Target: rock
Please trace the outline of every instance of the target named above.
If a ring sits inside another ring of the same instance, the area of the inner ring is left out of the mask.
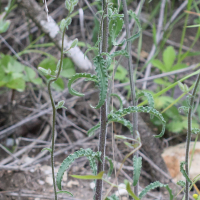
[[[79,183],[76,179],[75,181],[71,180],[67,183],[67,187],[70,188],[72,188],[74,186],[79,186]]]
[[[126,185],[122,183],[120,185],[119,183],[118,189],[115,193],[116,197],[117,196],[127,195],[128,193],[126,189]]]
[[[167,166],[169,172],[171,176],[175,181],[184,180],[186,180],[185,179],[181,173],[180,170],[180,162],[185,161],[185,151],[186,143],[182,143],[172,147],[166,148],[163,153],[162,156]],[[195,178],[200,172],[199,168],[200,164],[200,142],[197,142],[196,144],[192,162],[189,176],[190,176],[191,179]],[[189,156],[191,157],[192,152],[194,144],[194,142],[191,142],[190,145],[190,149]]]

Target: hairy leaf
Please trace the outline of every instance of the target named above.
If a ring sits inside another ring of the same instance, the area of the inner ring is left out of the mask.
[[[106,62],[102,56],[99,55],[97,56],[92,60],[94,60],[95,70],[97,74],[98,84],[100,90],[99,101],[96,107],[93,107],[97,109],[101,107],[105,102],[106,97],[107,95],[108,81],[108,77],[106,65]]]
[[[155,116],[160,119],[160,120],[162,124],[162,130],[160,134],[158,135],[154,135],[154,137],[158,138],[163,136],[165,131],[165,126],[166,122],[163,117],[162,114],[161,114],[155,109],[151,107],[147,106],[146,107],[140,106],[136,107],[138,106],[132,106],[127,108],[126,108],[122,110],[119,110],[113,113],[114,114],[120,116],[118,117],[122,117],[126,115],[131,113],[138,112],[149,113]],[[108,117],[109,119],[109,114]]]
[[[111,196],[106,198],[106,200],[119,200],[119,198],[114,194]]]
[[[200,133],[200,129],[196,128],[192,128],[191,132],[192,130],[192,134],[199,134]]]
[[[113,57],[114,59],[114,57],[122,55],[122,56],[129,57],[128,52],[125,50],[118,50],[120,51],[116,51],[110,55],[112,59]]]
[[[140,176],[142,164],[142,157],[138,157],[134,156],[133,159],[133,168],[134,166],[133,175],[133,186],[136,186],[138,182]]]
[[[170,200],[173,200],[173,196],[172,191],[167,184],[163,184],[158,181],[157,181],[153,183],[152,183],[143,189],[139,195],[139,197],[140,199],[148,193],[146,192],[150,192],[149,191],[154,189],[158,187],[163,187],[167,189],[169,193],[170,197]]]
[[[138,32],[130,37],[130,38],[127,39],[127,41],[133,41],[139,37],[141,33],[142,28],[138,17],[137,17],[136,13],[135,13],[131,10],[128,11],[128,12],[130,16],[134,19],[138,27]]]
[[[120,103],[120,109],[123,109],[123,104],[122,100],[119,95],[115,94],[116,93],[111,93],[110,97],[111,96],[117,97]]]
[[[70,194],[68,195],[73,196],[73,194],[68,191],[59,191],[55,192],[58,194],[62,194],[62,193],[66,194]]]
[[[151,93],[143,91],[139,91],[136,96],[136,99],[137,101],[140,97],[145,96],[147,98],[149,105],[149,106],[154,108],[154,99]]]
[[[72,79],[69,79],[68,84],[68,88],[69,92],[71,95],[80,96],[84,96],[84,94],[78,92],[73,89],[72,90],[72,85],[74,81],[80,78],[88,78],[92,80],[97,80],[97,79],[96,75],[92,75],[87,73],[78,73],[74,75],[70,78]]]
[[[90,136],[94,135],[95,131],[99,129],[100,127],[100,123],[98,123],[98,124],[94,126],[90,129],[88,130],[87,135]]]
[[[178,185],[182,187],[185,187],[185,182],[181,180],[177,182],[177,186]]]
[[[107,175],[109,178],[112,174],[113,170],[113,163],[111,158],[110,160],[110,158],[106,156],[105,159],[108,160],[108,161],[110,165],[109,171],[108,171]]]
[[[192,183],[192,182],[189,177],[184,168],[185,162],[184,161],[180,163],[180,171],[182,174],[191,185]]]
[[[188,113],[189,109],[189,107],[183,106],[179,107],[178,110],[179,112],[183,111],[187,113]]]
[[[100,152],[94,152],[90,149],[81,149],[77,151],[70,155],[64,160],[60,166],[60,167],[58,171],[56,179],[57,185],[57,186],[59,189],[59,190],[63,189],[61,187],[61,183],[63,176],[64,173],[70,166],[74,161],[76,159],[80,157],[86,156],[87,158],[90,157],[89,160],[90,160],[92,156],[93,159],[97,158],[95,159],[100,159]],[[97,168],[93,165],[95,164],[93,162],[91,167],[94,167],[95,167],[95,169],[93,168],[92,171],[95,171],[96,169]]]

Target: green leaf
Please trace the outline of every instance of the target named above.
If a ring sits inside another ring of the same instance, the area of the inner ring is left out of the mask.
[[[174,120],[170,122],[169,122],[166,127],[167,127],[168,131],[170,131],[174,133],[179,133],[180,132],[184,129],[183,122],[181,121]]]
[[[76,159],[80,157],[86,156],[88,159],[88,157],[92,157],[94,159],[100,159],[100,157],[101,153],[99,152],[94,152],[90,149],[81,149],[77,151],[70,155],[65,159],[64,160],[60,166],[60,167],[57,174],[56,181],[57,185],[60,191],[61,189],[61,183],[63,176],[64,173],[70,166],[74,161]],[[93,164],[92,167],[94,167]]]
[[[140,112],[149,113],[155,116],[160,119],[160,120],[162,123],[162,130],[160,134],[155,136],[154,134],[154,137],[158,138],[163,136],[165,131],[165,125],[166,123],[162,115],[163,114],[161,114],[155,109],[151,107],[147,106],[146,107],[140,106],[136,107],[138,106],[130,106],[132,107],[125,108],[125,109],[113,112],[114,115],[118,115],[118,117],[122,117],[126,115],[131,113]],[[108,117],[109,120],[109,116],[112,114],[109,114]]]
[[[119,200],[119,198],[114,194],[112,195],[111,196],[106,198],[105,200]]]
[[[100,90],[99,99],[99,100],[98,104],[94,107],[92,105],[92,107],[97,109],[101,107],[105,102],[107,95],[108,81],[108,77],[106,65],[106,62],[103,57],[98,55],[99,56],[97,56],[93,59],[94,61],[95,70],[97,74],[98,86]]]
[[[162,78],[158,78],[160,79],[155,79],[154,82],[160,85],[165,86],[170,86],[171,84],[171,82],[163,80]]]
[[[4,20],[0,19],[0,34],[6,32],[8,29],[10,25],[10,21],[8,20]]]
[[[52,87],[57,91],[63,91],[65,88],[64,81],[60,78],[58,78],[53,84],[52,82]]]
[[[57,109],[66,108],[65,106],[64,108],[65,101],[63,100],[61,101],[59,101],[57,105],[54,107]]]
[[[51,70],[49,69],[47,70],[41,67],[38,68],[38,69],[43,75],[47,76],[51,74]]]
[[[75,69],[74,64],[70,58],[64,58],[63,61],[63,65],[62,70],[60,76],[67,78],[69,78],[76,74],[76,73]]]
[[[93,80],[93,79],[97,81],[97,76],[95,75],[84,73],[78,73],[74,75],[70,78],[72,79],[69,79],[68,84],[68,88],[69,92],[71,95],[80,96],[84,96],[84,94],[78,92],[73,89],[72,90],[72,85],[74,81],[80,78],[88,78]]]
[[[120,109],[123,109],[123,104],[122,100],[119,95],[115,94],[116,93],[111,93],[111,95],[109,96],[117,97],[118,101],[119,99],[120,105]]]
[[[51,154],[52,150],[51,148],[44,148],[40,151],[42,152],[46,150],[50,152]]]
[[[189,66],[187,64],[179,63],[175,65],[171,68],[171,72],[172,71],[183,69]]]
[[[192,128],[191,132],[192,130],[192,134],[199,134],[200,133],[200,129],[196,128]]]
[[[172,191],[167,184],[163,184],[158,181],[157,181],[153,183],[152,183],[143,189],[139,195],[139,199],[143,199],[141,198],[146,195],[148,191],[149,192],[151,190],[152,190],[158,187],[163,187],[167,189],[169,193],[170,197],[170,200],[173,200],[173,196],[174,197],[172,193]]]
[[[156,67],[162,71],[163,72],[167,72],[167,70],[165,66],[160,60],[155,59],[151,61],[152,65]]]
[[[111,38],[111,42],[112,40],[113,45],[119,45],[116,43],[116,39],[119,34],[121,31],[123,27],[124,22],[122,18],[118,17],[116,17],[111,19],[110,18],[109,25],[109,31]]]
[[[6,87],[17,90],[17,91],[22,92],[25,90],[25,81],[21,78],[17,78],[19,79],[15,79],[10,81],[6,84]]]
[[[62,194],[62,193],[66,194],[70,194],[68,195],[73,196],[73,194],[68,191],[59,191],[55,192],[58,194]]]
[[[143,91],[139,91],[136,96],[136,99],[137,101],[140,97],[145,96],[147,98],[149,105],[149,106],[154,108],[154,99],[151,93]]]
[[[107,177],[110,177],[112,174],[114,166],[112,160],[111,158],[110,160],[110,158],[106,156],[105,159],[108,160],[109,164],[110,165],[109,170],[107,174]]]
[[[68,27],[71,23],[72,20],[71,17],[66,18],[68,19],[62,19],[60,23],[60,30],[63,32],[66,27],[68,30]]]
[[[110,55],[112,59],[113,57],[114,59],[114,57],[122,55],[122,56],[129,57],[128,52],[125,50],[118,50],[120,51],[116,51]]]
[[[25,69],[24,69],[26,73],[27,77],[27,81],[30,81],[34,79],[36,75],[36,72],[32,69],[29,67],[25,67]]]
[[[165,67],[168,73],[169,70],[170,71],[175,60],[176,56],[176,54],[174,48],[172,46],[168,46],[170,47],[167,47],[165,51],[163,53],[163,59]]]
[[[53,58],[46,58],[44,59],[39,63],[38,68],[39,70],[39,67],[43,68],[47,70],[51,70],[51,71],[55,76],[55,72],[57,67],[57,60],[56,60]],[[49,79],[50,77],[46,75],[46,78]]]
[[[180,163],[180,171],[182,174],[191,185],[192,183],[192,182],[189,177],[184,168],[185,162],[184,161]]]
[[[137,26],[138,26],[138,32],[130,37],[130,38],[127,39],[127,41],[133,41],[139,37],[141,33],[142,29],[138,16],[135,14],[137,13],[135,13],[131,10],[129,10],[128,13],[135,21]]]
[[[139,200],[141,199],[137,197],[131,189],[130,183],[126,180],[124,182],[126,186],[126,189],[130,196],[135,200]]]
[[[138,157],[134,156],[133,159],[133,169],[134,167],[133,174],[133,186],[136,186],[138,182],[140,176],[142,165],[142,157]]]
[[[99,129],[100,127],[100,123],[98,123],[98,124],[94,126],[90,129],[88,130],[87,135],[90,136],[94,135],[95,131]]]
[[[71,177],[79,179],[90,180],[98,180],[102,179],[104,172],[104,171],[100,172],[99,174],[95,175],[82,175],[84,176],[80,175],[70,175]]]
[[[74,39],[70,47],[70,49],[76,47],[78,43],[78,39],[76,39],[78,38]]]
[[[177,182],[177,186],[178,185],[182,187],[185,187],[185,182],[181,180]]]

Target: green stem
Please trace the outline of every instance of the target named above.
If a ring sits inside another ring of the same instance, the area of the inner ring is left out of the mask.
[[[100,110],[101,122],[101,128],[99,138],[99,150],[101,153],[101,161],[98,161],[97,166],[97,173],[104,171],[105,155],[106,144],[107,126],[107,105],[106,100],[103,106],[102,106]],[[107,4],[106,0],[103,0],[103,5],[102,5],[104,13],[106,16],[103,20],[102,33],[102,52],[107,52],[108,44],[108,21],[107,12],[108,14]],[[101,180],[97,180],[96,183],[96,189],[95,196],[95,200],[100,200],[102,199],[102,195],[103,181]]]
[[[191,132],[192,126],[191,128],[192,120],[192,109],[194,105],[195,95],[196,97],[197,90],[200,80],[200,74],[199,72],[194,88],[194,90],[193,90],[190,102],[188,116],[188,129],[186,141],[186,147],[185,164],[185,169],[188,176],[189,176],[189,154],[190,146],[191,136]],[[186,179],[185,198],[186,196],[185,200],[189,200],[189,183]]]
[[[51,161],[52,173],[53,183],[55,198],[55,200],[57,200],[57,195],[56,186],[54,170],[54,152],[55,146],[54,148],[55,142],[55,131],[56,115],[56,109],[52,94],[51,89],[51,84],[57,80],[60,74],[62,68],[63,58],[64,41],[65,30],[67,29],[64,29],[62,37],[62,43],[61,54],[60,67],[59,65],[58,73],[57,73],[55,78],[49,80],[48,85],[48,90],[51,102],[53,113],[52,130],[52,139],[51,150],[52,148],[51,155]]]

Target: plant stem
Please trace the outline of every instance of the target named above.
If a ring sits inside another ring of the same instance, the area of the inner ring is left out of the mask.
[[[185,164],[185,169],[188,176],[189,176],[189,152],[190,148],[191,134],[191,130],[192,126],[191,128],[192,120],[192,111],[194,104],[195,97],[197,92],[197,90],[200,80],[200,73],[199,73],[193,90],[190,102],[188,116],[188,129],[186,141],[186,147]],[[185,200],[189,200],[189,183],[186,179],[185,197],[186,196]]]
[[[54,168],[54,152],[55,146],[54,148],[55,140],[55,131],[56,115],[56,109],[52,94],[51,89],[51,84],[57,80],[60,74],[62,68],[63,58],[64,39],[65,31],[67,29],[64,29],[62,37],[62,41],[61,56],[60,65],[58,71],[58,73],[57,73],[55,78],[49,80],[48,85],[48,90],[51,102],[53,113],[52,130],[52,138],[51,151],[52,149],[51,154],[51,161],[52,173],[53,183],[55,198],[55,200],[57,200],[57,195],[55,179]]]
[[[132,64],[131,46],[131,41],[128,41],[127,44],[127,49],[129,57],[128,58],[128,62],[130,78],[131,96],[133,106],[136,106],[136,100],[135,87],[135,83],[134,76],[135,78],[134,70],[135,70]],[[126,37],[127,39],[130,38],[129,20],[128,16],[127,5],[126,0],[122,0],[123,6],[124,16],[126,32]],[[133,131],[133,137],[136,138],[137,136],[136,131],[137,133],[138,127],[138,118],[137,113],[133,113],[132,115]],[[134,188],[134,192],[137,197],[138,195],[138,188],[139,182]],[[138,152],[137,152],[135,154],[138,158]]]
[[[101,122],[101,128],[99,138],[99,150],[101,153],[101,161],[98,161],[97,168],[97,173],[104,171],[105,155],[106,144],[107,128],[107,106],[106,100],[103,106],[102,106],[100,110]],[[103,19],[102,36],[102,52],[107,52],[108,44],[108,18],[107,16]],[[96,187],[95,200],[101,200],[102,198],[102,193],[103,181],[101,180],[97,180],[96,183]],[[104,15],[107,15],[108,11],[107,10],[107,4],[106,0],[103,0],[102,9],[103,7]]]

